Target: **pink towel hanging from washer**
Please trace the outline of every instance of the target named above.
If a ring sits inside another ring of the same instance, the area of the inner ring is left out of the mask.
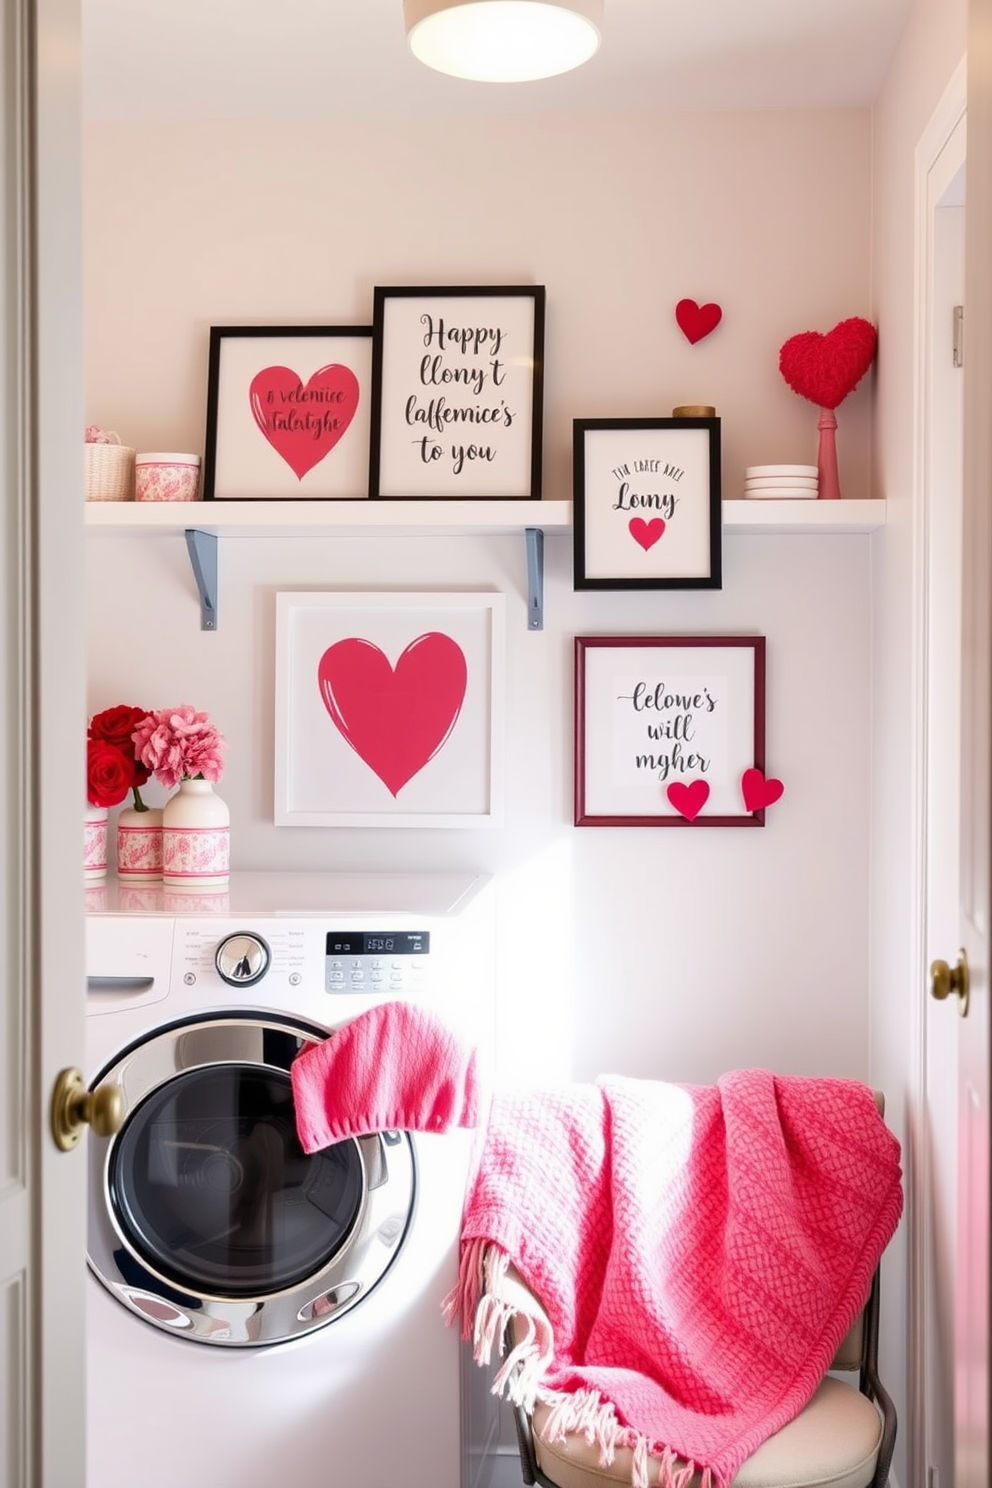
[[[297,1133],[305,1152],[311,1153],[344,1139],[389,1130],[447,1131],[453,1127],[476,1127],[479,1123],[479,1099],[476,1050],[467,1047],[433,1015],[409,1003],[389,1002],[373,1007],[296,1058],[291,1069]]]

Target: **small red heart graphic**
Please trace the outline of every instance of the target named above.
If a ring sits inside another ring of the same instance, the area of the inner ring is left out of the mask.
[[[745,807],[748,812],[757,811],[773,804],[780,799],[784,791],[784,785],[782,781],[772,777],[766,778],[761,770],[753,767],[744,772],[741,781],[741,790]]]
[[[467,664],[461,647],[445,633],[431,632],[418,637],[405,648],[393,669],[380,647],[360,637],[345,638],[326,649],[319,662],[317,678],[320,697],[342,737],[395,796],[443,748],[459,716],[467,684]]]
[[[628,530],[636,542],[647,552],[662,536],[666,527],[664,519],[657,517],[648,522],[640,517],[633,517],[628,524]]]
[[[668,800],[678,813],[691,822],[696,818],[709,797],[710,788],[707,782],[700,778],[688,785],[678,782],[669,785],[666,792]]]
[[[708,303],[701,306],[693,299],[683,298],[675,306],[675,316],[677,323],[689,342],[694,344],[712,332],[722,319],[722,308],[716,303]]]
[[[343,436],[353,419],[359,400],[359,383],[352,369],[340,364],[332,364],[316,370],[305,386],[298,374],[286,367],[273,366],[260,370],[251,381],[249,399],[253,416],[264,437],[300,479],[325,458]]]
[[[871,366],[877,347],[877,331],[871,323],[858,316],[839,323],[827,334],[810,331],[798,334],[785,342],[780,349],[779,364],[782,376],[792,390],[821,408],[834,410],[857,385]]]

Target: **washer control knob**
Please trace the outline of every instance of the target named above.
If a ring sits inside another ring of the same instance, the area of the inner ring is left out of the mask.
[[[227,937],[219,943],[215,955],[215,963],[218,973],[225,982],[233,986],[249,986],[258,982],[268,971],[271,960],[270,948],[263,938],[253,933],[239,932]]]

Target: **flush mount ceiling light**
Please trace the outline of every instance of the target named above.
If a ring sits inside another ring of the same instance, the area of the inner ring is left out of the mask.
[[[482,82],[517,82],[549,77],[574,69],[590,59],[599,47],[604,0],[404,0],[404,16],[409,44],[414,55],[427,66],[450,75]]]

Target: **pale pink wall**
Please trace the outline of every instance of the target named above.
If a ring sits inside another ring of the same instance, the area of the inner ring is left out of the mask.
[[[88,415],[141,449],[202,447],[207,327],[228,321],[368,322],[375,283],[542,283],[547,286],[546,495],[570,496],[570,421],[575,416],[666,414],[678,403],[714,403],[724,419],[725,495],[738,494],[745,464],[815,461],[816,410],[788,390],[777,370],[778,347],[789,335],[869,312],[870,120],[866,111],[542,117],[368,125],[235,124],[91,125],[86,131],[85,180]],[[870,494],[870,385],[868,380],[842,408],[839,448],[845,495]],[[712,337],[692,348],[674,325],[673,305],[683,296],[722,303],[725,321]]]
[[[722,592],[575,594],[569,537],[547,538],[545,631],[527,630],[521,538],[225,539],[220,546],[220,630],[202,634],[182,541],[92,538],[87,545],[90,708],[129,699],[147,706],[188,700],[212,711],[232,737],[222,792],[232,808],[236,868],[474,868],[497,873],[500,890],[501,1035],[515,1074],[588,1078],[606,1070],[704,1082],[740,1064],[864,1077],[867,1072],[869,649],[869,536],[728,537]],[[208,325],[368,320],[375,283],[540,282],[548,286],[546,494],[570,496],[570,420],[578,416],[666,413],[676,402],[714,402],[723,418],[727,494],[736,494],[744,464],[814,458],[817,411],[788,391],[777,371],[777,349],[786,336],[870,311],[870,115],[857,111],[523,118],[400,125],[94,126],[86,131],[87,415],[141,448],[202,448]],[[505,827],[491,832],[280,830],[272,825],[274,592],[288,588],[451,588],[499,588],[507,593],[507,810]],[[573,635],[602,633],[765,634],[768,642],[768,763],[788,789],[763,831],[575,830],[571,825]],[[866,495],[870,462],[870,381],[841,408],[841,471],[848,495]],[[690,348],[674,325],[673,305],[683,295],[722,303],[726,320],[710,339]]]
[[[917,0],[874,112],[873,299],[880,343],[877,373],[875,485],[887,499],[887,528],[873,541],[873,691],[875,700],[872,783],[872,920],[871,1068],[873,1081],[887,1092],[887,1118],[903,1142],[908,1192],[912,1197],[916,1143],[910,1120],[911,1076],[916,1055],[912,1032],[918,1023],[916,1001],[923,996],[923,970],[914,931],[914,836],[918,822],[915,768],[914,626],[919,616],[914,607],[914,525],[915,271],[916,225],[914,204],[916,147],[966,50],[967,0]],[[911,1341],[907,1329],[911,1303],[908,1266],[909,1224],[905,1221],[884,1263],[883,1377],[896,1382],[895,1395],[902,1423],[895,1467],[901,1488],[923,1488],[925,1466],[908,1450],[918,1437],[908,1404]]]

